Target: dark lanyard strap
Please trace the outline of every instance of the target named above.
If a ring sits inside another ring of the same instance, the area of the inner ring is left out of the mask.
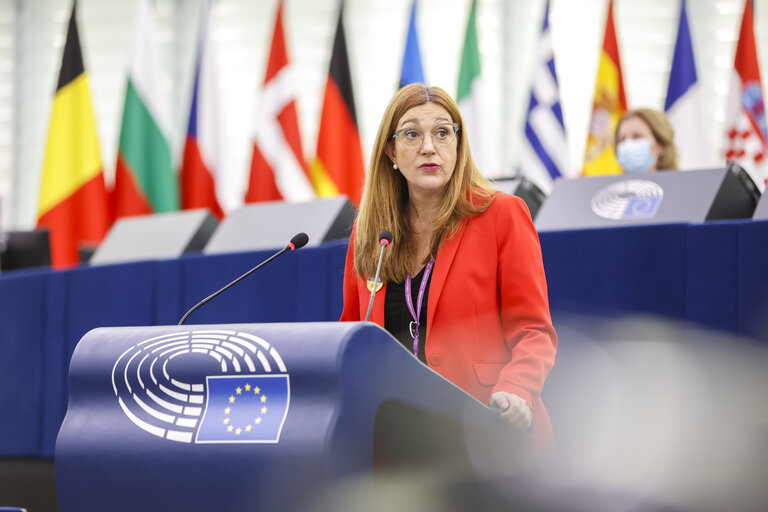
[[[407,274],[405,282],[405,290],[406,302],[410,313],[413,319],[409,325],[410,333],[413,339],[413,353],[418,358],[420,315],[422,308],[423,298],[432,268],[434,264],[434,259],[430,259],[425,268],[424,274],[421,282],[417,299],[417,307],[415,311],[411,291],[411,275]]]

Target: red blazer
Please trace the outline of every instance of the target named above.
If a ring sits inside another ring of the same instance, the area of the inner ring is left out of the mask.
[[[498,192],[485,213],[465,219],[457,233],[441,243],[435,261],[428,298],[425,349],[428,366],[486,405],[495,391],[504,391],[521,396],[532,409],[534,421],[533,440],[547,444],[552,440],[551,423],[540,397],[543,384],[554,362],[558,339],[551,322],[545,277],[539,240],[526,205],[519,197]],[[358,276],[353,267],[354,231],[347,252],[344,280],[342,321],[360,321],[366,316],[370,295],[365,280]],[[386,283],[376,294],[370,320],[383,326]]]

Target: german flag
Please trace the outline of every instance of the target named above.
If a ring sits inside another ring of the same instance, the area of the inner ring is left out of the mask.
[[[329,76],[326,85],[318,138],[316,158],[310,167],[310,176],[315,190],[319,196],[347,195],[355,205],[359,204],[365,177],[363,158],[355,109],[348,57],[343,26],[343,3],[339,13],[331,59]]]
[[[79,245],[95,246],[103,239],[110,225],[107,194],[105,186],[95,121],[88,82],[83,63],[76,20],[76,2],[72,9],[57,88],[54,98],[45,156],[38,213],[38,228],[48,228],[50,233],[52,265],[57,269],[79,263]]]

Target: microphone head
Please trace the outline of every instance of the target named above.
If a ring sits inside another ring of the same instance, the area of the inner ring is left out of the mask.
[[[295,250],[300,248],[304,246],[308,243],[309,239],[308,234],[301,232],[293,236],[288,245],[291,250]]]
[[[386,247],[392,242],[393,238],[393,237],[392,233],[388,230],[384,230],[380,233],[379,238],[379,243],[385,247]]]

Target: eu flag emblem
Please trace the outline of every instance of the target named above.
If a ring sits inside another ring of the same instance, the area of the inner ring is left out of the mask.
[[[196,438],[196,443],[230,443],[234,442],[255,443],[277,443],[287,414],[290,399],[289,378],[287,374],[276,375],[239,375],[207,376],[207,395],[205,411]]]

